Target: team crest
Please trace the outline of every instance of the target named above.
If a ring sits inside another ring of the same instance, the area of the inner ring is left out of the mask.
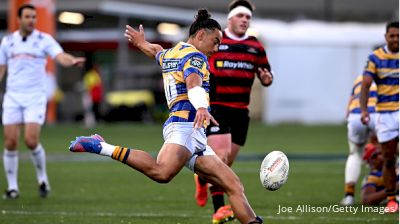
[[[248,51],[250,53],[256,54],[257,52],[257,50],[255,48],[252,47],[248,48],[247,52]]]
[[[193,66],[197,68],[202,69],[204,63],[204,59],[200,57],[192,57],[190,63]]]

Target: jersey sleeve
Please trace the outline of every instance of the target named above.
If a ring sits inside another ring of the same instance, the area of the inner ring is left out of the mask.
[[[46,35],[45,38],[46,38],[45,42],[46,44],[44,49],[47,55],[48,55],[54,59],[57,55],[63,52],[64,52],[62,48],[58,42],[51,36],[50,35]]]
[[[373,78],[376,76],[377,71],[375,59],[374,55],[373,54],[369,56],[368,59],[367,63],[365,67],[363,75],[365,76],[369,76]]]
[[[5,50],[6,46],[6,37],[4,37],[1,42],[0,45],[0,65],[4,65],[7,64],[7,59],[6,48]]]
[[[155,57],[156,61],[159,66],[162,66],[163,59],[165,54],[167,50],[165,48],[164,50],[157,52],[156,56]]]
[[[182,72],[183,70],[184,79],[186,79],[190,74],[194,73],[198,74],[203,80],[204,74],[208,73],[207,72],[208,66],[207,58],[204,55],[197,53],[193,54],[190,54],[184,58]]]
[[[264,48],[260,42],[259,50],[260,48],[260,50],[257,56],[257,67],[255,68],[257,71],[258,67],[263,68],[267,68],[271,73],[271,67],[269,63],[268,57]]]

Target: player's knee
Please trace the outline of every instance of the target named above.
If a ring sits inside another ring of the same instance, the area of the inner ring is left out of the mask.
[[[160,173],[156,175],[155,175],[153,179],[157,182],[163,184],[169,183],[174,177],[174,175],[170,173],[162,172],[164,173]]]
[[[8,150],[15,150],[17,147],[17,143],[18,143],[16,138],[8,138],[6,139],[5,140],[5,148]]]
[[[25,143],[28,148],[32,150],[36,148],[37,147],[39,142],[37,142],[39,141],[33,138],[25,138]]]

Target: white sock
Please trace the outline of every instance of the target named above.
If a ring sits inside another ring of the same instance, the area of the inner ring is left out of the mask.
[[[116,147],[116,146],[108,144],[109,143],[104,142],[100,142],[100,143],[102,147],[101,151],[100,152],[101,155],[107,156],[111,157],[111,156],[114,151]]]
[[[18,182],[18,162],[19,160],[18,155],[18,151],[10,151],[6,149],[4,149],[3,160],[5,172],[8,183],[8,190],[15,190],[19,191]]]
[[[365,144],[356,144],[350,141],[349,142],[349,151],[350,151],[346,162],[345,171],[345,183],[351,183],[349,182],[357,183],[361,170],[362,158],[362,154]]]
[[[35,149],[31,151],[31,155],[30,156],[33,163],[34,164],[37,176],[37,180],[39,184],[43,183],[44,182],[49,188],[49,183],[46,168],[46,158],[45,151],[41,144],[38,144],[38,145]]]

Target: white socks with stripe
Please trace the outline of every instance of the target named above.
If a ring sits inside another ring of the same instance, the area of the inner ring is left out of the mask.
[[[46,168],[46,158],[45,151],[41,144],[37,144],[39,145],[33,150],[31,150],[31,154],[30,156],[36,171],[37,176],[37,180],[39,184],[45,182],[49,189],[49,183]]]
[[[362,155],[365,144],[356,144],[350,141],[349,142],[349,151],[350,151],[346,162],[345,171],[345,183],[349,183],[351,182],[355,184],[356,184],[360,175],[362,162]]]
[[[19,160],[18,155],[18,151],[12,151],[5,149],[4,148],[3,159],[3,163],[8,184],[8,190],[15,190],[19,191],[18,184],[18,166]]]

